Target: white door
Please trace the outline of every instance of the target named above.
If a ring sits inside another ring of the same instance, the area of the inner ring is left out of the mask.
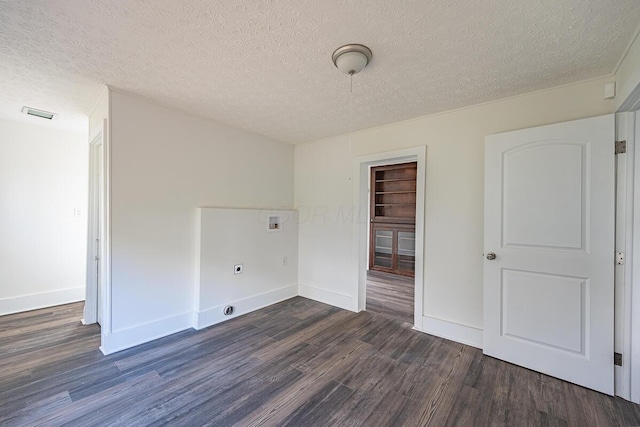
[[[484,353],[491,356],[612,395],[614,391],[613,341],[614,337],[614,115],[599,117],[487,136],[485,142]]]

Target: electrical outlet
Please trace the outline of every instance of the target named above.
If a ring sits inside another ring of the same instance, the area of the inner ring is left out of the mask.
[[[243,264],[236,264],[238,265],[234,265],[234,275],[242,274],[243,272]]]
[[[282,265],[284,266],[288,265],[288,257],[286,256],[285,255],[282,259]]]

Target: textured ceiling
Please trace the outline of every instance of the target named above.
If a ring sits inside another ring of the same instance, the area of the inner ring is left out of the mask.
[[[329,58],[334,49],[346,43],[361,43],[371,47],[374,57],[370,66],[354,78],[353,107],[353,130],[367,128],[612,73],[640,20],[640,0],[364,0],[360,1],[318,0],[63,0],[0,1],[0,117],[38,120],[17,113],[25,105],[61,113],[57,126],[86,129],[86,116],[97,98],[102,84],[108,84],[217,121],[292,143],[309,141],[349,131],[349,78],[336,70]]]

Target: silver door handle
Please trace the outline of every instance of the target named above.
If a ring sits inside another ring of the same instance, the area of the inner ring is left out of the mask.
[[[495,260],[496,258],[496,254],[492,252],[488,252],[486,256],[487,260]]]

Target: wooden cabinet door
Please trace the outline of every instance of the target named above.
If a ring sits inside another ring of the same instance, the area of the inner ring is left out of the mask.
[[[415,227],[401,227],[390,225],[381,225],[372,223],[371,228],[370,260],[369,267],[372,270],[382,271],[390,273],[404,275],[413,277],[415,268]]]

